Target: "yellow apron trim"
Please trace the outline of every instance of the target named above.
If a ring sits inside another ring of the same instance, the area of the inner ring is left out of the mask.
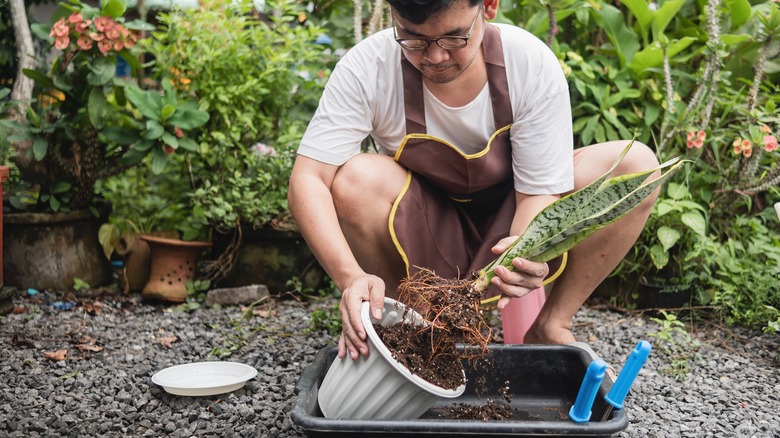
[[[399,146],[394,155],[394,160],[398,161],[408,141],[412,139],[421,139],[434,140],[447,146],[455,151],[466,159],[476,159],[481,157],[488,153],[491,145],[496,136],[510,129],[512,125],[506,125],[505,127],[501,128],[492,134],[485,148],[477,153],[471,154],[465,154],[455,146],[445,140],[428,134],[414,133],[406,135]]]
[[[568,257],[568,252],[565,252],[562,256],[561,264],[556,272],[544,279],[541,286],[544,286],[552,282],[560,276],[563,272],[566,266]],[[482,300],[480,302],[481,305],[485,305],[493,303],[497,301],[501,298],[501,294],[493,297]]]
[[[407,170],[407,177],[404,185],[401,191],[394,201],[390,214],[389,213],[388,225],[391,238],[404,263],[407,277],[409,276],[409,262],[408,257],[397,238],[393,225],[396,212],[401,200],[409,189],[412,179],[412,172]]]

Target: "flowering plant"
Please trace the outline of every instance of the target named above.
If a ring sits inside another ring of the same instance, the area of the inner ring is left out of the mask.
[[[158,173],[164,168],[168,156],[180,147],[189,150],[196,150],[196,143],[188,137],[188,132],[206,123],[209,114],[199,110],[197,103],[180,94],[169,84],[163,83],[160,90],[141,90],[135,77],[141,67],[137,45],[139,30],[152,27],[137,20],[126,24],[123,16],[126,9],[124,0],[108,0],[98,9],[76,0],[61,4],[61,18],[52,25],[48,35],[52,47],[61,51],[47,72],[36,70],[24,70],[25,74],[34,80],[37,98],[28,108],[25,119],[21,122],[3,121],[15,131],[10,141],[16,142],[20,151],[19,161],[22,181],[10,189],[9,202],[14,208],[29,211],[64,211],[92,207],[96,204],[95,185],[99,180],[118,174],[150,155],[153,170]],[[124,77],[117,76],[117,64],[121,58],[131,68]]]

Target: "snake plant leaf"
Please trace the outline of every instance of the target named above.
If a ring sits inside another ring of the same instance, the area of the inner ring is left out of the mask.
[[[661,176],[641,186],[610,208],[582,221],[575,226],[563,232],[534,249],[533,253],[529,253],[526,258],[535,261],[544,262],[554,259],[570,249],[583,240],[600,229],[624,216],[635,208],[682,165],[685,161],[679,161]]]
[[[523,234],[508,247],[502,255],[484,269],[489,269],[496,265],[502,263],[506,255],[517,252],[522,253],[532,246],[536,242],[543,241],[571,225],[577,220],[572,213],[584,210],[591,200],[597,193],[602,185],[622,160],[633,145],[633,139],[624,149],[608,171],[581,189],[566,196],[547,207],[529,224]]]
[[[511,260],[518,257],[540,262],[545,262],[561,255],[589,236],[605,226],[621,218],[635,208],[674,173],[679,170],[685,161],[674,158],[652,169],[646,171],[609,178],[609,176],[630,149],[632,142],[623,151],[610,170],[587,186],[550,204],[535,217],[521,236],[495,260],[480,271],[479,276],[474,283],[474,288],[479,291],[486,290],[494,274],[493,267],[497,264],[513,269]],[[664,172],[659,176],[649,180],[650,175],[658,171]]]

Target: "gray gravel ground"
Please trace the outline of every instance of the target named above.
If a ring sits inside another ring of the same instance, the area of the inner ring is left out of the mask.
[[[303,367],[311,362],[318,350],[334,340],[324,331],[310,332],[311,309],[333,303],[301,303],[287,299],[262,308],[249,322],[238,323],[243,312],[235,308],[173,312],[171,306],[140,303],[137,297],[125,298],[110,294],[94,299],[84,299],[67,311],[50,305],[60,298],[36,294],[37,303],[19,293],[14,302],[27,312],[3,316],[0,323],[0,436],[19,437],[54,436],[205,436],[300,437],[306,434],[291,421],[289,413],[295,400],[293,389]],[[701,344],[697,351],[678,349],[690,371],[683,381],[660,371],[674,363],[662,351],[662,342],[648,335],[661,329],[648,315],[618,313],[593,305],[584,307],[575,318],[575,333],[579,340],[588,342],[609,363],[618,368],[639,339],[650,339],[655,348],[626,401],[625,411],[630,419],[629,427],[616,437],[780,437],[780,385],[778,337],[714,326],[690,329],[692,338]],[[228,359],[256,367],[258,376],[233,393],[207,397],[181,397],[168,394],[150,380],[153,374],[164,367],[193,361],[220,360],[209,354],[216,348],[224,350],[240,346]],[[67,359],[58,362],[44,357],[44,353],[67,349]],[[167,348],[162,342],[173,335],[178,339]],[[692,345],[683,339],[682,347]]]

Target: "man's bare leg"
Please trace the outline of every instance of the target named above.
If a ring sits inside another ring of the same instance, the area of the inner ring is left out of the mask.
[[[562,344],[576,341],[571,332],[571,320],[577,311],[600,283],[612,272],[635,242],[644,227],[657,195],[657,190],[653,195],[626,216],[589,237],[570,251],[567,265],[563,273],[553,284],[544,307],[524,338],[524,343],[547,343]],[[575,190],[582,188],[607,171],[627,143],[626,141],[613,141],[590,146],[577,151],[574,164]],[[658,162],[653,152],[646,146],[636,142],[627,155],[616,169],[613,176],[647,170],[657,166]]]
[[[356,259],[365,272],[378,276],[386,283],[386,296],[393,297],[400,281],[405,275],[405,267],[399,254],[392,241],[388,226],[388,220],[393,203],[402,189],[407,177],[407,171],[395,162],[392,158],[378,154],[361,154],[352,158],[337,171],[333,184],[332,191],[335,207],[343,233]]]

